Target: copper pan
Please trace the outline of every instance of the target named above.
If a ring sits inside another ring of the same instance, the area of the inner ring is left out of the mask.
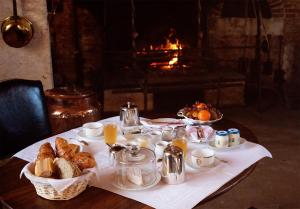
[[[28,44],[32,38],[34,32],[32,24],[27,18],[18,16],[17,13],[17,9],[16,0],[13,0],[13,16],[12,16],[5,18],[1,26],[1,30],[4,42],[8,45],[12,47],[19,48],[24,46]]]

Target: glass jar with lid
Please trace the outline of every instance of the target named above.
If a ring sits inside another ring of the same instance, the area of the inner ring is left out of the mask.
[[[125,149],[120,151],[117,156],[115,166],[115,175],[113,184],[117,187],[121,189],[130,190],[139,190],[148,188],[154,186],[160,180],[160,176],[157,171],[156,162],[156,158],[154,152],[151,150],[143,147],[139,147],[134,145],[131,145]]]

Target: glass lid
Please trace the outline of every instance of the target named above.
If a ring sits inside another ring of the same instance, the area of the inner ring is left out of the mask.
[[[132,145],[126,148],[127,149],[122,150],[118,153],[117,160],[118,163],[124,165],[129,165],[127,166],[134,165],[141,165],[155,162],[155,155],[153,151],[149,149],[143,147],[139,147],[135,145]]]

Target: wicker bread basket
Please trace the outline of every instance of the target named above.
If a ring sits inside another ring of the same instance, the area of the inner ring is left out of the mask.
[[[57,191],[49,182],[47,178],[38,177],[33,174],[34,168],[34,163],[28,163],[24,168],[22,172],[24,172],[25,176],[29,179],[34,186],[38,195],[46,199],[53,200],[68,200],[73,198],[78,195],[85,190],[87,186],[92,173],[91,172],[87,172],[82,175],[79,177],[73,178],[74,182],[61,191]],[[51,179],[52,182],[56,182],[62,181],[61,179]]]

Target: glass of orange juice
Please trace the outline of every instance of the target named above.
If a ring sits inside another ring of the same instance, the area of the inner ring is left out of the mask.
[[[107,122],[109,123],[105,123],[103,128],[104,138],[105,143],[111,145],[116,143],[117,139],[117,128],[118,128],[117,124],[112,122]]]
[[[187,149],[187,140],[183,138],[176,138],[172,139],[172,145],[173,145],[182,149],[184,157],[186,157]]]
[[[187,138],[185,128],[184,128],[181,127],[176,130],[176,134],[175,138],[172,139],[172,145],[176,146],[182,149],[183,151],[184,157],[186,157],[187,149]]]

